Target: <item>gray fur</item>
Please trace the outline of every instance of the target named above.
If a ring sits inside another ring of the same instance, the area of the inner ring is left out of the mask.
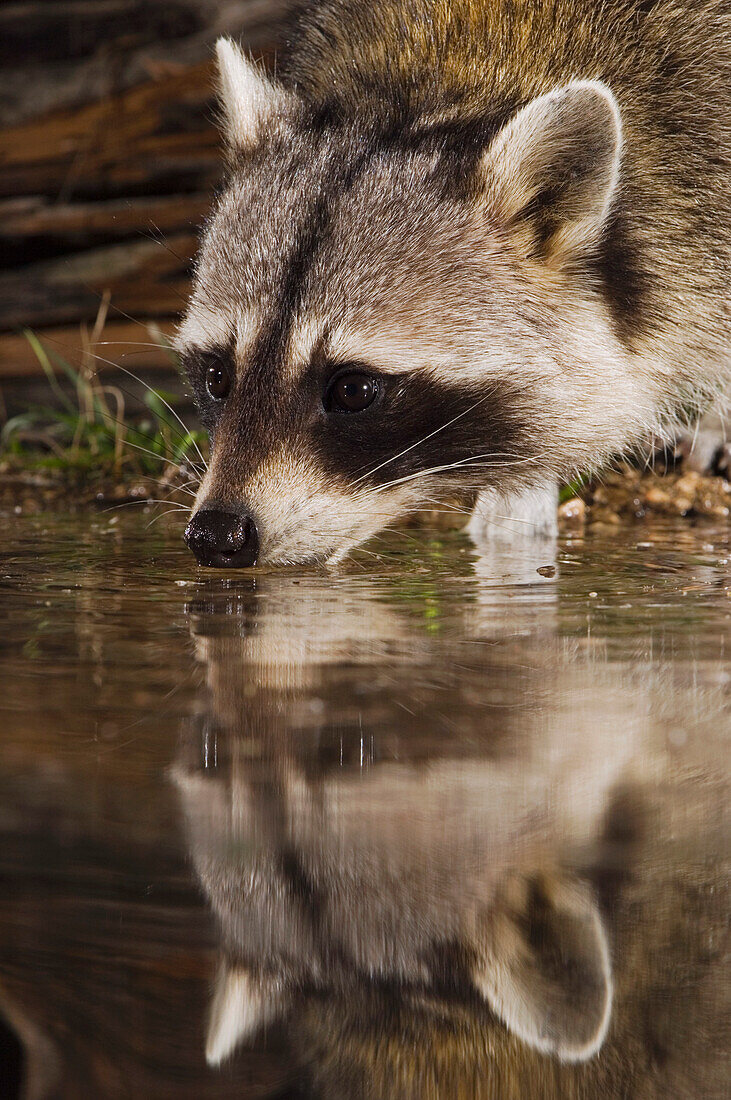
[[[516,4],[501,0],[329,0],[305,7],[281,86],[270,82],[224,44],[220,53],[232,171],[204,236],[195,287],[179,343],[213,438],[213,459],[197,501],[251,510],[261,534],[262,557],[276,562],[339,556],[385,523],[426,500],[464,487],[488,491],[473,530],[490,523],[496,497],[519,515],[557,479],[598,466],[653,434],[672,434],[683,417],[722,399],[731,374],[728,277],[731,266],[731,16],[727,0],[696,3],[569,0]],[[328,420],[320,400],[334,369],[347,362],[363,363],[391,385],[378,413]],[[212,349],[228,358],[237,381],[224,407],[211,407],[202,382],[201,353]]]

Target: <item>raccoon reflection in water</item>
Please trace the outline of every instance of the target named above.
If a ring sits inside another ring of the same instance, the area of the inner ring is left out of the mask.
[[[196,646],[211,693],[206,728],[217,737],[217,769],[208,774],[182,758],[175,772],[195,867],[220,927],[220,963],[209,1023],[207,1058],[217,1065],[277,1021],[316,1097],[379,1100],[476,1100],[723,1097],[727,1082],[716,1051],[724,1049],[723,875],[716,862],[724,793],[710,760],[724,713],[721,689],[703,686],[698,668],[686,674],[647,662],[616,664],[605,654],[558,635],[549,585],[518,665],[499,643],[516,629],[512,604],[501,620],[499,590],[482,587],[456,643],[430,636],[408,650],[412,676],[368,714],[328,727],[321,715],[341,713],[355,681],[340,661],[344,653],[377,679],[406,635],[402,609],[355,590],[356,605],[327,616],[313,648],[306,588],[268,587],[264,576],[258,595],[269,595],[266,621],[231,618],[225,637],[203,607],[193,618]],[[698,726],[683,755],[671,749],[665,734],[669,696]],[[460,683],[434,683],[434,670],[458,659]],[[408,683],[422,683],[419,670],[427,670],[417,710]],[[459,721],[447,728],[437,716],[447,708]],[[486,710],[486,685],[500,690]]]

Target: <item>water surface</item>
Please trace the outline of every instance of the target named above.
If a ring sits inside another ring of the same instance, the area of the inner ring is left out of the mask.
[[[731,538],[728,528],[667,522],[529,548],[476,548],[459,533],[408,532],[382,536],[340,569],[225,574],[198,570],[182,545],[178,525],[123,511],[87,516],[4,516],[0,541],[0,991],[2,1095],[36,1097],[321,1097],[389,1100],[725,1096],[728,1078],[727,861],[727,746],[731,692]]]

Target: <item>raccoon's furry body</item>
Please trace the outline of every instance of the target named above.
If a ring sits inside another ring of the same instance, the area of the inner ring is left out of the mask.
[[[546,514],[545,494],[556,479],[595,466],[722,397],[731,377],[731,327],[728,284],[731,267],[731,7],[727,0],[602,0],[327,0],[303,7],[281,84],[270,82],[227,42],[218,49],[232,173],[204,238],[196,284],[179,342],[215,447],[198,504],[252,515],[264,559],[297,560],[337,555],[400,513],[455,488],[484,489],[482,516],[488,522],[491,504],[524,517]],[[327,404],[344,369],[348,379],[376,379],[374,405],[346,416]],[[205,386],[211,366],[227,375],[230,394],[216,401]]]
[[[619,105],[624,141],[619,189],[604,236],[582,272],[606,298],[618,333],[632,345],[645,346],[653,337],[673,364],[668,399],[676,408],[679,386],[691,400],[700,389],[717,390],[719,361],[731,369],[731,318],[729,314],[731,261],[731,6],[727,0],[702,0],[698,3],[656,0],[456,0],[325,0],[305,14],[288,73],[301,95],[339,117],[372,117],[374,128],[398,141],[422,127],[425,141],[432,126],[434,147],[455,142],[457,159],[480,155],[490,126],[496,133],[520,108],[534,98],[577,79],[602,81],[611,89]]]

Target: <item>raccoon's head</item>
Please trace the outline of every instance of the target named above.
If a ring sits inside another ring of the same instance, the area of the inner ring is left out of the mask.
[[[642,406],[641,396],[623,392],[620,345],[590,261],[602,237],[618,179],[621,138],[618,109],[610,91],[597,82],[573,82],[498,118],[483,113],[461,120],[440,106],[429,112],[367,108],[356,118],[310,103],[266,77],[228,41],[220,42],[218,53],[231,171],[205,232],[179,346],[213,449],[186,538],[201,564],[233,566],[336,558],[399,515],[447,494],[491,486],[511,491],[606,453],[625,429],[626,409]]]

